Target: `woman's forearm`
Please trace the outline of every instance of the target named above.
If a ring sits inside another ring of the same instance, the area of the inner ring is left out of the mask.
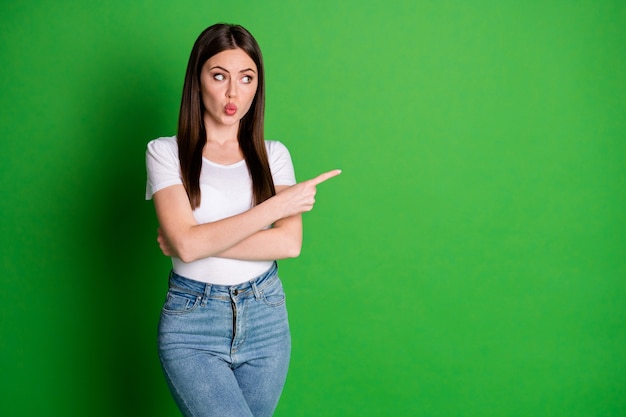
[[[301,213],[311,210],[315,202],[316,185],[339,174],[341,170],[333,170],[292,186],[276,186],[277,194],[243,213],[209,223],[198,224],[193,215],[184,187],[180,185],[171,186],[156,192],[153,197],[161,231],[159,242],[165,254],[178,257],[185,262],[191,262],[202,258],[218,256],[241,259],[277,259],[299,255],[302,239]],[[275,226],[270,229],[265,229],[271,225]]]
[[[289,218],[280,220],[271,228],[257,232],[244,240],[215,256],[225,258],[251,261],[274,260],[299,257],[302,245],[302,226],[301,215],[296,215]]]
[[[191,262],[198,259],[215,256],[238,244],[277,221],[281,217],[275,200],[262,203],[243,213],[210,223],[198,224],[195,220],[189,208],[184,189],[180,186],[172,186],[156,193],[154,197],[157,214],[162,231],[164,241],[169,248],[172,256],[178,257],[185,262]]]

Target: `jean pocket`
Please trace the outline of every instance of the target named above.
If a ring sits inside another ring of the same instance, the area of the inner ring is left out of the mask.
[[[278,307],[284,305],[286,301],[286,297],[280,280],[276,278],[275,282],[268,286],[262,290],[262,297],[264,302],[268,305],[272,307]]]
[[[177,291],[169,290],[162,310],[166,313],[178,314],[187,313],[193,311],[199,305],[201,297],[195,295]]]

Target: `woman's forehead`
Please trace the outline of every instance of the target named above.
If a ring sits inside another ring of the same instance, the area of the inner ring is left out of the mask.
[[[249,69],[257,72],[257,67],[253,59],[241,48],[237,48],[235,49],[231,49],[225,50],[214,55],[205,62],[204,66],[212,67],[215,66],[219,66],[229,71],[234,70],[238,72]]]

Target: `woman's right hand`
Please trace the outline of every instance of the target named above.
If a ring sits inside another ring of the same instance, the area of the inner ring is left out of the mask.
[[[282,218],[288,217],[306,212],[311,211],[315,203],[316,187],[323,182],[340,174],[342,171],[338,169],[326,172],[312,179],[298,183],[280,192],[274,197],[280,205],[280,209],[282,213]]]

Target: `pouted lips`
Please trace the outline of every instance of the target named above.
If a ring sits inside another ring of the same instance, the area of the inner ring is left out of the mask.
[[[237,110],[237,106],[235,104],[229,103],[224,107],[226,115],[233,115],[235,114]]]

